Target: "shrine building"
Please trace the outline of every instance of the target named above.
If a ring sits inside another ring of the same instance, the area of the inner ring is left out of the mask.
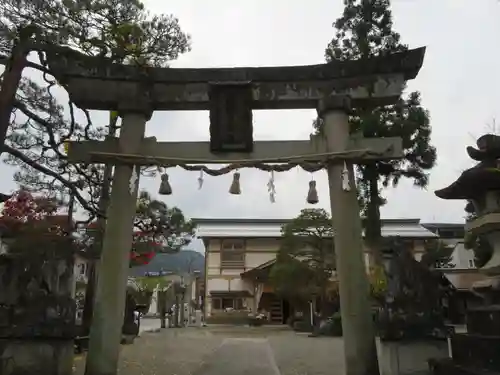
[[[277,296],[267,281],[270,270],[275,261],[281,238],[281,227],[287,223],[286,219],[200,219],[193,219],[197,226],[197,237],[203,240],[205,247],[205,284],[204,309],[207,322],[225,322],[224,317],[241,315],[242,320],[254,309],[267,311],[270,319],[271,323],[284,324],[290,313],[288,303]],[[419,219],[390,219],[382,221],[382,236],[387,237],[399,237],[411,246],[416,259],[420,260],[424,250],[425,241],[439,236],[421,225]],[[369,253],[365,251],[365,263],[368,270],[373,261]]]

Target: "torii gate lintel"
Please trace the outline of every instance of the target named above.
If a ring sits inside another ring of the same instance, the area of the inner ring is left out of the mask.
[[[183,155],[186,163],[222,162],[233,156],[250,160],[281,159],[285,162],[298,154],[303,161],[324,160],[328,174],[330,195],[340,289],[341,309],[344,338],[346,374],[355,375],[374,374],[378,372],[376,351],[370,307],[368,282],[364,264],[359,211],[354,180],[353,163],[379,159],[401,158],[402,150],[401,139],[363,139],[349,135],[348,111],[352,109],[394,103],[401,94],[406,80],[415,78],[422,65],[425,48],[353,61],[337,61],[327,64],[297,67],[190,69],[163,69],[112,64],[105,60],[86,57],[75,51],[53,48],[47,54],[48,63],[55,76],[66,88],[72,101],[83,108],[101,110],[120,110],[123,121],[119,139],[110,139],[102,142],[74,143],[69,147],[69,160],[78,163],[104,162],[116,164],[101,261],[101,271],[105,277],[98,277],[97,295],[87,360],[88,374],[105,375],[117,372],[130,244],[139,176],[137,165],[168,164]],[[323,138],[314,138],[309,141],[253,142],[251,115],[252,109],[295,109],[316,107],[324,122]],[[144,139],[145,124],[148,119],[142,107],[153,110],[208,110],[221,116],[211,116],[211,142],[157,142],[152,139]],[[222,89],[221,102],[213,104],[210,94],[234,83],[241,85],[241,96],[235,101]],[[331,162],[335,155],[345,163]],[[242,122],[238,115],[238,110],[246,114]],[[219,155],[213,151],[227,151]]]
[[[134,154],[125,154],[121,151],[118,138],[101,141],[89,141],[69,142],[68,153],[68,160],[73,163],[91,163],[132,164],[144,166],[161,165],[172,165],[177,163],[198,164],[212,164],[217,163],[226,164],[229,159],[238,162],[243,161],[262,160],[272,162],[287,162],[297,156],[308,162],[316,162],[326,159],[320,155],[327,153],[328,149],[324,138],[320,136],[312,136],[310,140],[272,141],[255,141],[253,152],[249,153],[214,153],[210,151],[210,142],[157,142],[154,137],[144,138],[140,144],[138,152]],[[400,137],[380,138],[361,138],[357,136],[351,136],[345,155],[341,155],[341,159],[345,159],[357,164],[361,164],[370,160],[385,160],[403,158],[402,141]],[[364,155],[362,151],[369,151]]]

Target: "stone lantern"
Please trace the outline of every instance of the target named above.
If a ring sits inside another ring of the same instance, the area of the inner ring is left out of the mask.
[[[443,199],[464,199],[470,201],[477,217],[466,224],[466,233],[476,236],[481,235],[487,238],[493,250],[493,255],[486,265],[482,266],[481,271],[490,276],[500,276],[500,136],[488,134],[479,138],[477,142],[478,149],[468,146],[467,151],[470,158],[479,162],[476,166],[464,171],[456,181],[447,187],[435,192],[437,196]]]
[[[467,223],[465,229],[467,234],[485,238],[491,246],[493,253],[490,260],[479,270],[489,276],[489,281],[474,284],[473,289],[484,296],[484,306],[474,308],[467,310],[467,333],[458,333],[451,336],[450,345],[452,358],[445,360],[429,360],[432,374],[471,374],[488,373],[495,374],[500,373],[500,359],[498,352],[500,345],[500,308],[498,297],[500,293],[499,283],[500,277],[500,136],[488,134],[477,139],[477,148],[467,147],[468,156],[479,163],[473,167],[463,172],[457,180],[447,187],[435,192],[438,197],[444,199],[464,199],[470,202],[468,209],[472,204],[476,217]]]

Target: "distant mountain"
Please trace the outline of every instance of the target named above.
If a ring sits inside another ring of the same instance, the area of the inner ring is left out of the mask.
[[[162,272],[175,273],[185,273],[197,271],[204,275],[205,265],[205,258],[203,254],[193,250],[181,250],[180,252],[172,254],[158,254],[153,258],[149,264],[140,266],[132,267],[130,270],[129,275],[133,277],[145,276],[148,273],[158,273]]]

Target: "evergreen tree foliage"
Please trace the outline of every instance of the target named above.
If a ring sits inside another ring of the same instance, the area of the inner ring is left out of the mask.
[[[105,57],[117,63],[165,66],[181,54],[190,50],[190,37],[182,31],[178,19],[171,15],[152,15],[146,9],[144,3],[139,0],[47,0],[4,0],[0,9],[0,64],[6,65],[11,60],[14,47],[19,46],[34,51],[27,60],[21,62],[25,67],[17,92],[12,110],[6,144],[3,150],[7,155],[6,163],[19,168],[14,177],[17,183],[36,190],[48,192],[58,200],[67,199],[68,191],[90,215],[90,219],[96,216],[105,216],[98,203],[105,178],[102,166],[69,164],[65,152],[65,142],[71,140],[103,140],[107,134],[114,135],[120,123],[116,113],[111,113],[106,123],[95,123],[89,111],[78,108],[62,94],[53,89],[58,84],[51,76],[51,72],[45,58],[45,50],[57,46],[68,47],[95,58]],[[147,175],[153,175],[153,171],[142,171]]]
[[[271,281],[279,293],[293,302],[302,303],[310,300],[316,294],[325,305],[328,289],[335,266],[335,255],[333,249],[333,233],[331,217],[324,209],[302,209],[300,214],[282,227],[282,235],[276,263],[271,270]]]
[[[381,236],[380,206],[386,202],[380,195],[381,188],[391,185],[396,187],[402,177],[411,179],[417,187],[425,188],[428,183],[430,169],[434,166],[436,159],[436,150],[431,143],[431,129],[429,112],[422,106],[420,93],[415,91],[405,95],[394,104],[381,107],[371,110],[356,109],[349,118],[352,133],[362,133],[364,137],[401,137],[403,141],[404,158],[399,160],[377,161],[358,166],[357,171],[359,194],[362,212],[366,218],[365,226],[367,242],[374,252],[376,260],[380,262],[380,255],[376,248]],[[344,12],[333,24],[336,31],[335,36],[328,45],[325,52],[326,61],[339,60],[357,60],[407,50],[408,46],[402,43],[400,35],[394,30],[389,0],[344,0]],[[318,118],[313,124],[316,132],[321,132],[322,122]]]

